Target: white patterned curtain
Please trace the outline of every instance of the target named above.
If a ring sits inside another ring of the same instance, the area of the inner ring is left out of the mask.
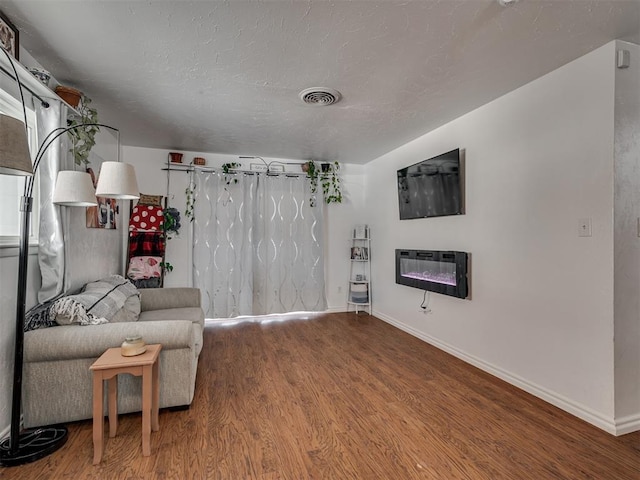
[[[38,301],[43,302],[55,297],[65,290],[65,254],[62,215],[60,207],[52,203],[55,183],[59,171],[66,167],[66,135],[52,144],[45,152],[39,167],[40,195],[39,213],[40,211],[38,259],[42,278],[41,288],[38,293]],[[49,133],[58,128],[66,126],[67,108],[62,102],[50,99],[48,107],[42,106],[38,101],[35,108],[37,120],[38,146],[42,143]]]
[[[310,191],[306,177],[277,176],[197,172],[195,176],[194,236],[193,257],[194,284],[203,291],[203,307],[208,318],[226,318],[241,315],[257,315],[298,311],[320,311],[326,308],[323,259],[322,205],[311,207],[309,203]]]

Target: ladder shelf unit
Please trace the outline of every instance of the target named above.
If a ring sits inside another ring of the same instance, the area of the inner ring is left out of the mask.
[[[356,314],[362,311],[372,314],[371,281],[371,266],[370,262],[371,254],[371,241],[369,228],[365,225],[359,225],[354,229],[350,244],[350,266],[349,283],[347,303],[347,311],[354,307]]]

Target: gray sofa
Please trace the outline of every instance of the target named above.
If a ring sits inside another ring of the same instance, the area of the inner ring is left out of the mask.
[[[138,321],[85,326],[73,325],[56,326],[25,332],[22,407],[25,428],[75,421],[92,418],[92,374],[88,368],[107,348],[120,346],[126,337],[139,334],[147,344],[159,343],[163,345],[160,356],[160,408],[191,405],[194,395],[198,357],[202,348],[204,317],[200,302],[200,290],[193,288],[161,288],[155,289],[140,289],[140,315]],[[118,413],[141,411],[141,378],[128,375],[118,375]]]

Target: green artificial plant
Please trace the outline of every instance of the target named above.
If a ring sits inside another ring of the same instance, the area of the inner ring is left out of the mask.
[[[340,165],[336,160],[333,164],[328,164],[328,168],[327,171],[322,173],[321,177],[324,199],[325,203],[329,204],[332,203],[342,203],[342,195],[339,175]]]
[[[67,132],[71,141],[71,147],[69,151],[73,154],[75,165],[87,165],[89,162],[89,155],[95,143],[95,137],[100,128],[94,125],[90,126],[75,128]],[[81,116],[75,116],[68,122],[68,126],[73,126],[85,124],[92,124],[98,123],[98,114],[96,109],[90,106],[92,101],[89,97],[83,94],[78,111]]]
[[[237,162],[229,162],[225,163],[221,166],[224,176],[224,180],[227,185],[229,185],[233,182],[234,183],[238,183],[238,179],[234,177],[231,177],[235,170],[241,167],[241,164]]]
[[[176,208],[172,207],[168,207],[163,210],[163,215],[164,219],[163,224],[163,229],[167,236],[167,240],[173,238],[172,235],[179,235],[179,231],[181,227],[181,223],[180,222],[181,218],[180,213]]]

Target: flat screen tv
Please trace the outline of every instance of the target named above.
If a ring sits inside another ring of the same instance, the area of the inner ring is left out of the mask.
[[[397,179],[399,206],[400,220],[464,214],[460,154],[460,148],[451,151],[404,168],[397,171]]]

